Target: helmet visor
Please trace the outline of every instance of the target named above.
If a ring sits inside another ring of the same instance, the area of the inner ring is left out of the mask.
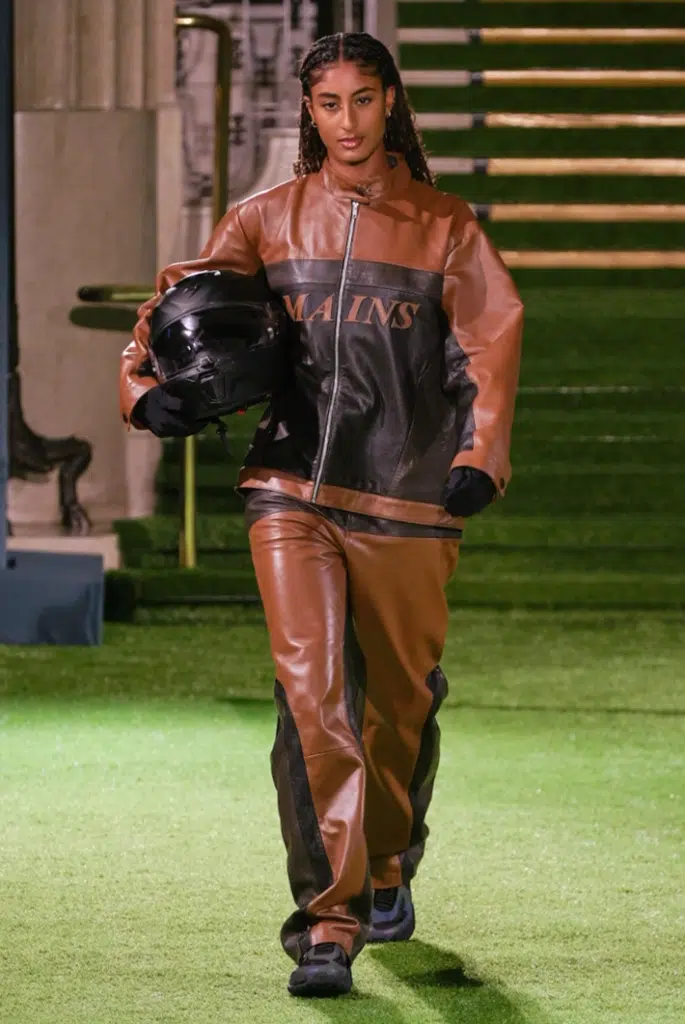
[[[258,344],[271,340],[276,332],[271,328],[263,306],[246,303],[224,308],[204,310],[200,313],[187,314],[171,324],[156,336],[151,354],[160,378],[166,380],[192,368],[196,370],[207,369]]]

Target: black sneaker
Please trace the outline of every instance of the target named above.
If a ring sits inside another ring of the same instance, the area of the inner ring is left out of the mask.
[[[287,990],[294,996],[319,997],[330,997],[348,993],[352,985],[351,965],[350,960],[343,948],[338,943],[326,942],[313,945],[300,959],[297,968],[292,972]]]
[[[408,941],[415,929],[415,915],[411,892],[408,886],[401,885],[393,888],[374,890],[370,930],[368,938],[369,943]]]

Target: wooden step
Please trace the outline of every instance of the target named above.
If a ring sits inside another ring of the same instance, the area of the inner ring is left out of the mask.
[[[618,157],[596,158],[592,157],[566,158],[529,158],[525,157],[499,158],[433,157],[428,162],[433,173],[461,175],[484,174],[492,176],[515,175],[616,175],[685,177],[685,158],[628,158]]]
[[[494,27],[490,28],[399,28],[397,35],[400,44],[447,44],[466,45],[488,43],[519,43],[534,44],[538,43],[583,44],[613,43],[618,44],[665,43],[680,43],[685,41],[685,28],[545,28],[523,27]]]
[[[611,3],[632,2],[660,4],[665,3],[673,4],[685,2],[685,0],[602,0],[603,3]],[[441,3],[446,4],[456,4],[469,2],[469,0],[430,0],[431,4]],[[491,2],[500,3],[518,3],[522,0],[480,0],[481,3],[487,3]],[[397,0],[398,3],[411,3],[415,4],[422,0]],[[597,0],[570,0],[573,2],[597,3]],[[534,2],[549,3],[551,0],[527,0],[527,2]]]
[[[562,129],[609,128],[625,127],[636,128],[667,127],[685,127],[685,113],[659,114],[634,114],[628,113],[602,114],[566,113],[552,114],[530,113],[503,113],[419,113],[415,115],[417,127],[421,130],[469,130],[480,127],[499,128]]]
[[[491,204],[474,204],[473,209],[479,219],[497,222],[524,221],[561,221],[604,222],[661,221],[666,222],[685,221],[685,204],[604,204],[600,203],[584,204],[504,204],[495,203]]]
[[[556,251],[552,252],[527,250],[512,251],[500,250],[500,255],[506,265],[512,268],[574,268],[609,269],[685,268],[685,251],[649,251],[645,250],[625,251]]]
[[[455,70],[406,70],[401,74],[405,85],[411,87],[466,87],[482,85],[499,86],[547,86],[552,85],[585,87],[589,86],[618,87],[640,86],[644,87],[685,86],[685,71],[663,69],[638,70],[596,69],[496,69],[481,71]]]

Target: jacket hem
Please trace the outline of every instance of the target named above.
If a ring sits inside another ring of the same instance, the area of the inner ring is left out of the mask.
[[[381,519],[462,530],[465,523],[463,517],[452,517],[442,506],[359,491],[324,483],[320,486],[316,502],[312,502],[313,482],[278,470],[259,467],[243,467],[238,476],[238,489],[245,488],[265,489],[285,494],[313,504]]]

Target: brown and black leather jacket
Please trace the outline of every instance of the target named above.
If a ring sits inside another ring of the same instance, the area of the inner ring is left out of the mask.
[[[320,172],[291,180],[254,196],[228,210],[198,260],[171,265],[158,276],[158,294],[141,307],[133,340],[122,355],[121,408],[127,422],[138,398],[157,382],[149,374],[147,347],[150,314],[164,291],[186,274],[204,269],[227,269],[251,275],[264,267],[270,287],[281,296],[294,323],[294,374],[291,386],[270,405],[258,428],[238,479],[241,487],[267,489],[325,506],[392,520],[438,526],[462,526],[442,508],[441,493],[452,466],[473,466],[488,473],[502,496],[510,477],[509,447],[520,356],[523,307],[509,274],[464,201],[413,180],[403,158],[390,156],[387,173],[360,186],[340,178],[326,162]]]

